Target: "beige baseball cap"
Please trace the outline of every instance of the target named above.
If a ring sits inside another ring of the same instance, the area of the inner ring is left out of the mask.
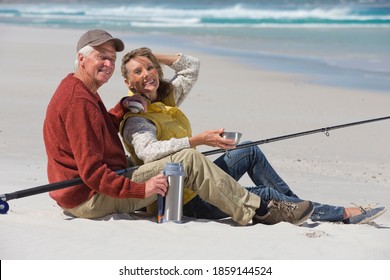
[[[77,45],[77,52],[82,48],[88,45],[94,47],[94,46],[98,46],[109,41],[113,41],[116,51],[119,52],[124,50],[124,45],[123,41],[117,38],[113,38],[109,33],[103,30],[97,29],[93,29],[95,30],[90,30],[83,34],[80,38]]]

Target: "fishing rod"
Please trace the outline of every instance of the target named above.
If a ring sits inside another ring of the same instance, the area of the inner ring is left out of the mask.
[[[79,177],[67,180],[43,185],[27,189],[17,191],[10,193],[4,194],[0,194],[0,214],[5,214],[8,212],[9,208],[7,201],[14,199],[16,199],[34,195],[65,188],[78,185],[83,183],[82,179]],[[131,167],[115,171],[119,175],[123,174],[127,172],[136,170],[140,166],[134,166],[136,167]]]
[[[9,206],[7,201],[14,199],[25,197],[65,188],[77,185],[84,183],[81,178],[75,178],[69,180],[43,185],[28,189],[16,191],[12,193],[4,194],[0,194],[0,214],[5,214],[9,210]],[[329,136],[329,131],[337,129],[369,123],[383,120],[390,119],[390,115],[385,117],[382,117],[338,125],[305,131],[281,136],[257,141],[241,144],[237,145],[235,148],[228,150],[229,151],[265,144],[269,143],[303,136],[318,133],[325,133],[326,136]],[[227,150],[221,149],[212,150],[201,153],[206,156],[212,155],[220,153],[224,153],[228,151]],[[136,170],[139,166],[136,166],[116,171],[116,173],[120,175],[127,172]]]
[[[256,146],[273,142],[289,139],[317,133],[323,133],[327,136],[329,136],[329,131],[357,125],[390,119],[390,115],[385,117],[382,117],[349,123],[316,129],[290,134],[272,138],[241,144],[237,145],[236,147],[228,150],[229,151],[245,148],[253,146]],[[203,153],[206,156],[222,153],[228,151],[224,149],[216,149],[214,150],[207,151]]]

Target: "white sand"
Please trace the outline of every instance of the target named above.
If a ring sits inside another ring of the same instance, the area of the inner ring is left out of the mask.
[[[241,227],[228,220],[220,221],[188,220],[183,224],[158,224],[140,215],[112,215],[101,221],[71,219],[63,214],[46,193],[9,201],[10,207],[8,214],[0,216],[1,233],[0,246],[0,260],[99,260],[150,260],[155,259],[178,260],[244,260],[390,260],[390,213],[385,214],[369,225],[349,225],[309,222],[301,228],[284,222],[273,226],[260,225]],[[195,54],[185,50],[163,50],[156,46],[149,46],[156,51],[182,52],[198,56],[202,63],[199,81],[182,108],[192,121],[194,133],[221,127],[242,132],[244,140],[259,140],[292,133],[389,115],[390,94],[318,86],[300,77],[259,71],[226,57],[211,56],[203,53]],[[0,26],[1,42],[0,47],[2,72],[0,76],[1,90],[0,131],[0,194],[7,193],[46,184],[46,158],[42,134],[42,126],[47,104],[61,79],[73,69],[76,42],[83,31],[38,29]],[[390,207],[390,120],[332,131],[329,137],[318,134],[263,145],[262,149],[281,175],[301,197],[315,201],[346,206],[355,203],[362,206],[375,205]],[[109,83],[99,90],[108,109],[127,92],[119,70],[120,60],[124,53],[119,53],[116,73]],[[135,41],[125,49],[139,47]],[[248,178],[243,178],[242,185],[250,185]]]

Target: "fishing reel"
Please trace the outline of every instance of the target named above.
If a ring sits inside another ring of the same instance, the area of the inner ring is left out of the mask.
[[[7,203],[5,195],[1,195],[0,198],[0,214],[6,214],[8,212],[9,208],[9,204]]]

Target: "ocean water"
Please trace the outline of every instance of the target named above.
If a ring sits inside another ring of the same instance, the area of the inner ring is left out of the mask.
[[[232,56],[261,69],[303,74],[312,82],[374,90],[390,93],[390,1],[360,0],[326,0],[320,1],[298,0],[250,0],[246,1],[228,0],[195,0],[191,1],[169,0],[165,1],[149,0],[137,1],[115,0],[104,3],[97,1],[78,0],[68,1],[14,1],[0,1],[0,24],[7,25],[39,26],[54,28],[72,28],[81,29],[100,28],[124,34],[124,40],[138,41],[141,46],[147,45],[152,48],[157,43],[173,47],[199,50],[218,55]]]

